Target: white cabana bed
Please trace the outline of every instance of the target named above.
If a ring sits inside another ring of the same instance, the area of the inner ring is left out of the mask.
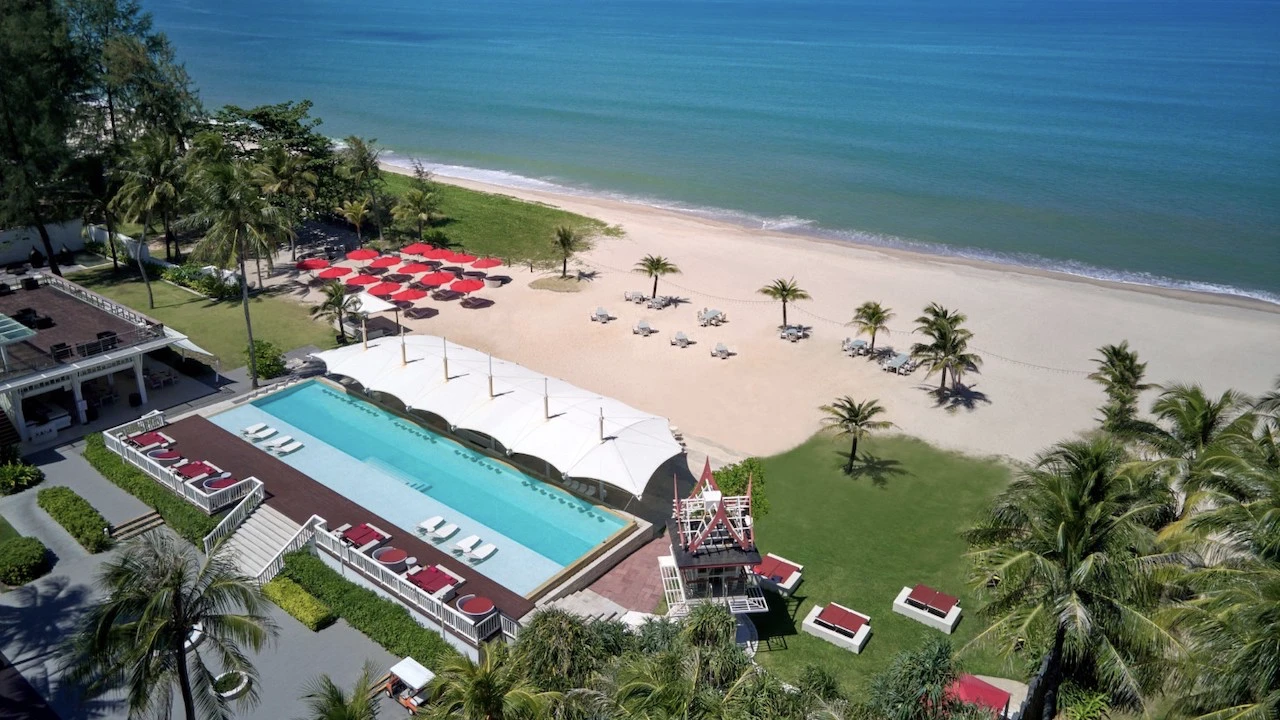
[[[526,454],[546,461],[565,476],[598,480],[640,497],[651,476],[662,464],[683,450],[671,433],[668,420],[510,362],[428,335],[383,338],[315,354],[330,374],[348,376],[367,389],[396,397],[408,408],[437,414],[454,427],[481,433],[497,440],[510,453]]]

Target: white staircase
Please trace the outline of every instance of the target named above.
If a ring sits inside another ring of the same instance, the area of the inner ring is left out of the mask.
[[[555,607],[588,620],[619,620],[627,613],[627,609],[613,601],[589,589],[583,589],[549,603],[550,606]]]
[[[300,525],[267,505],[259,505],[220,547],[218,551],[228,553],[242,573],[251,577],[257,577],[259,573],[289,542],[302,529]]]

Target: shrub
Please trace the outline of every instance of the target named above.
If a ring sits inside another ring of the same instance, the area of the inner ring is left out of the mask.
[[[263,593],[290,615],[301,622],[312,631],[317,631],[329,626],[335,621],[336,617],[331,609],[306,591],[301,586],[285,577],[279,577],[263,585]]]
[[[43,481],[45,473],[37,467],[18,460],[0,465],[0,495],[7,495],[17,493],[34,486]]]
[[[286,374],[286,367],[283,353],[275,344],[257,339],[252,347],[257,359],[256,366],[259,379],[271,379]],[[250,350],[246,348],[245,356],[246,362],[250,362]]]
[[[164,267],[160,272],[160,276],[167,281],[193,290],[213,299],[221,300],[236,299],[241,292],[238,284],[224,281],[219,274],[206,271],[204,267],[195,263],[189,262],[181,265]]]
[[[283,575],[326,604],[340,617],[397,657],[412,656],[428,668],[439,671],[445,661],[457,656],[457,652],[439,635],[425,628],[412,618],[404,607],[373,592],[345,580],[319,558],[305,551],[299,551],[286,556]]]
[[[46,548],[38,539],[29,537],[18,537],[0,543],[0,582],[12,586],[25,584],[47,573],[51,568]]]
[[[104,517],[85,499],[69,488],[65,487],[51,487],[40,490],[37,496],[37,504],[74,537],[81,546],[91,553],[97,553],[111,546],[111,539],[104,531],[109,525]]]
[[[713,473],[718,486],[725,495],[742,495],[746,494],[749,477],[752,485],[751,506],[753,516],[758,519],[768,514],[769,506],[765,491],[765,470],[759,458],[751,457],[740,462],[723,467]]]
[[[86,437],[83,456],[96,470],[110,481],[133,495],[156,511],[173,531],[194,544],[201,545],[204,537],[216,527],[221,516],[209,516],[180,498],[138,469],[128,464],[121,458],[106,448],[101,434],[95,433]]]

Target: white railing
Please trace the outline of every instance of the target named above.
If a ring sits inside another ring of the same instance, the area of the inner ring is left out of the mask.
[[[362,572],[418,611],[477,648],[482,641],[502,631],[513,637],[518,634],[518,629],[507,632],[507,624],[518,628],[518,624],[500,612],[492,613],[478,621],[456,609],[448,603],[431,596],[396,573],[367,555],[356,551],[329,533],[324,525],[319,524],[314,535],[316,545],[338,558],[341,562]]]
[[[157,429],[168,423],[162,411],[156,410],[148,413],[135,420],[110,429],[103,433],[104,442],[107,448],[119,455],[123,455],[121,449],[127,445],[122,438],[138,433],[145,432]]]
[[[228,488],[222,489],[210,494],[188,482],[168,467],[157,462],[118,437],[113,429],[106,434],[107,446],[128,463],[138,468],[175,493],[207,513],[212,514],[221,508],[234,502],[253,491],[255,484],[261,485],[261,481],[251,477]],[[162,423],[155,426],[160,427]]]
[[[256,577],[258,584],[265,584],[277,576],[283,569],[285,556],[312,544],[315,534],[315,527],[324,523],[324,519],[316,515],[312,515],[282,548],[259,572]]]
[[[234,533],[253,511],[264,499],[263,483],[255,478],[251,478],[254,485],[237,506],[231,510],[203,540],[204,551],[206,555],[210,555],[220,541]]]
[[[155,326],[161,326],[158,322],[128,307],[117,303],[75,283],[58,276],[48,275],[43,278],[44,282],[57,289],[99,309],[140,327]]]

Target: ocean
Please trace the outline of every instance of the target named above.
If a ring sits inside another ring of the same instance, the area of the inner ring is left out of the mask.
[[[1115,280],[1221,292],[1280,302],[1280,1],[1217,0],[500,0],[446,3],[423,0],[291,0],[143,0],[212,107],[310,99],[327,135],[374,137],[398,159],[415,157],[447,174],[518,186],[557,188],[686,210],[762,227],[1050,269]]]

